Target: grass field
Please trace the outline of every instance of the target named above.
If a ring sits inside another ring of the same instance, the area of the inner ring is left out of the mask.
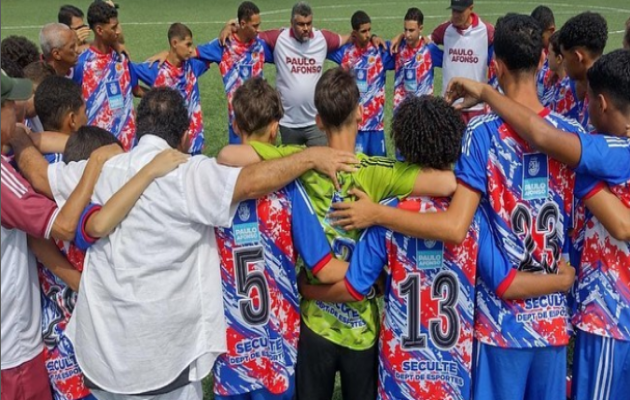
[[[236,9],[241,0],[181,0],[177,1],[157,0],[116,0],[120,5],[120,19],[132,59],[138,62],[167,47],[166,31],[172,22],[184,22],[193,30],[196,43],[203,43],[215,38],[226,20],[236,17]],[[410,1],[367,1],[312,0],[315,26],[345,33],[350,31],[350,15],[360,8],[371,16],[373,31],[384,38],[390,38],[401,31],[403,14],[411,6],[419,7],[425,14],[425,34],[429,34],[437,25],[448,18],[448,0],[414,2]],[[626,19],[630,16],[630,5],[627,0],[608,0],[604,2],[595,0],[551,1],[486,1],[478,0],[475,8],[482,18],[493,23],[500,16],[508,12],[528,13],[539,4],[546,4],[554,10],[558,28],[571,16],[587,10],[601,13],[608,21],[610,33],[607,51],[621,47],[622,33]],[[3,0],[1,6],[1,36],[22,35],[36,42],[40,27],[44,24],[55,21],[59,6],[70,2],[86,11],[90,0]],[[212,156],[227,143],[227,108],[222,83],[218,69],[214,66],[200,81],[203,108],[206,125],[207,154]],[[293,0],[256,0],[262,12],[263,29],[288,26]],[[393,75],[388,75],[388,94],[386,110],[386,131],[391,118]],[[265,75],[272,83],[276,80],[274,66],[265,66]],[[441,75],[438,69],[435,92],[439,92]],[[335,398],[342,397],[337,393]]]

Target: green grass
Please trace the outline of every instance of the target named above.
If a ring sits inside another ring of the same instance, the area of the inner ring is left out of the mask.
[[[117,0],[120,5],[120,19],[132,59],[138,62],[167,47],[166,31],[171,22],[184,22],[193,30],[197,44],[214,39],[225,21],[236,16],[236,10],[240,1],[216,0],[183,0],[177,1],[155,0]],[[338,0],[312,0],[315,26],[345,33],[350,31],[350,15],[359,8],[365,11],[372,17],[373,31],[385,38],[390,38],[401,31],[403,16],[408,7],[419,6],[425,14],[425,34],[429,34],[434,27],[448,18],[447,0],[415,2],[409,1],[378,1],[374,0],[342,2]],[[477,0],[475,8],[484,20],[494,23],[498,17],[508,12],[530,13],[533,8],[542,3],[551,7],[555,11],[557,25],[561,26],[572,15],[588,10],[600,12],[608,21],[610,31],[608,51],[621,47],[622,33],[625,21],[630,14],[630,6],[626,0],[608,0],[604,3],[595,0],[525,1],[489,1]],[[86,11],[90,1],[84,0],[28,0],[3,0],[1,4],[1,36],[23,35],[36,42],[39,30],[43,24],[56,21],[57,8],[63,4],[72,3]],[[200,81],[202,104],[206,124],[207,154],[212,156],[227,143],[227,106],[218,69],[215,65]],[[263,29],[287,26],[290,18],[290,9],[295,0],[256,0],[262,12]],[[391,119],[393,73],[389,73],[387,86],[386,131]],[[275,82],[275,70],[273,66],[265,66],[265,75],[271,82]],[[436,92],[439,92],[441,73],[439,69],[436,74]],[[209,380],[206,384],[206,393],[211,393]],[[338,392],[335,399],[341,398]]]

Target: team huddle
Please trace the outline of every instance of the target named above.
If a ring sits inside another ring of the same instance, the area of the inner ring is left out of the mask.
[[[369,14],[359,10],[351,16],[352,34],[343,35],[313,28],[313,10],[303,1],[291,8],[290,28],[261,31],[261,10],[246,0],[215,40],[195,47],[190,28],[177,22],[168,29],[169,49],[142,63],[130,62],[118,20],[118,5],[98,0],[88,7],[86,26],[81,9],[61,6],[58,23],[44,25],[39,35],[41,51],[26,39],[12,36],[2,41],[2,400],[203,399],[202,380],[212,374],[214,397],[223,400],[331,400],[339,373],[343,399],[625,400],[630,386],[630,18],[621,49],[605,54],[609,27],[602,15],[584,11],[557,29],[552,10],[540,5],[529,15],[508,13],[492,25],[475,14],[473,0],[450,0],[451,19],[423,38],[423,11],[410,7],[403,19],[403,33],[387,42],[373,33]],[[214,159],[202,155],[206,138],[198,79],[214,64],[218,64],[227,97],[229,143]],[[396,149],[396,157],[386,158],[384,116],[386,71],[394,71],[394,113],[388,133]],[[263,77],[263,64],[274,64],[277,72],[275,89]],[[442,68],[442,96],[434,96],[434,68]],[[567,368],[567,347],[575,337],[571,368]],[[340,65],[326,71],[325,59]]]

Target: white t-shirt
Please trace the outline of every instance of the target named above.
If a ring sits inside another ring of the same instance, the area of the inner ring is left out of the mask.
[[[295,37],[292,29],[265,31],[258,36],[274,50],[274,60],[277,70],[276,87],[280,94],[282,103],[285,113],[280,122],[282,126],[293,128],[300,128],[315,125],[316,110],[314,102],[315,87],[323,72],[325,62],[328,52],[337,49],[342,41],[339,35],[323,30],[313,30],[310,39],[304,42],[299,42]]]
[[[167,386],[190,365],[190,381],[199,381],[209,374],[217,356],[226,350],[225,326],[219,259],[213,227],[230,227],[236,209],[232,204],[233,192],[240,169],[219,166],[214,159],[198,155],[169,174],[150,185],[125,219],[108,237],[97,242],[87,253],[76,308],[67,328],[67,333],[75,347],[78,362],[87,377],[105,391],[121,394],[145,393]],[[105,164],[93,197],[94,203],[103,204],[160,152],[169,148],[165,141],[149,134],[143,137],[132,151],[114,158]],[[85,162],[64,165],[54,164],[49,167],[49,181],[56,200],[60,205],[67,199],[85,168]]]

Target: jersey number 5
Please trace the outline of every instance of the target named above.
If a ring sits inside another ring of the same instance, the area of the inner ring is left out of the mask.
[[[239,301],[239,308],[244,320],[251,325],[263,325],[268,321],[269,315],[269,291],[267,281],[263,271],[258,270],[250,271],[249,265],[254,264],[264,264],[263,248],[260,246],[240,248],[234,250],[234,261],[236,269],[236,277],[237,291],[238,295],[246,298]],[[259,302],[257,307],[252,296],[254,290],[257,291]]]

